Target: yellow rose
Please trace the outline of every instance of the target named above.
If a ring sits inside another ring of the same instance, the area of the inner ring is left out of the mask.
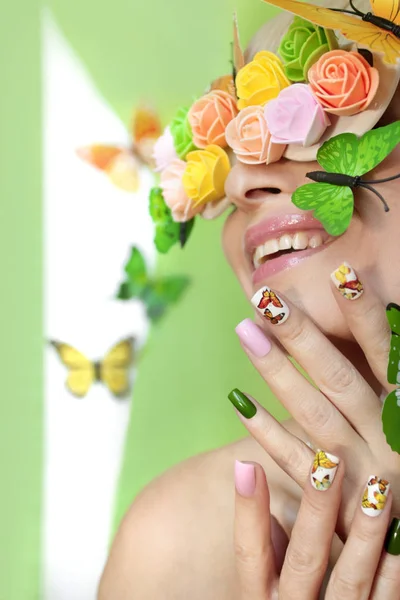
[[[280,91],[286,87],[290,86],[290,82],[286,76],[284,70],[284,65],[276,55],[271,52],[265,51],[261,51],[255,55],[254,59],[243,67],[238,73],[236,79],[236,83],[238,98],[238,108],[241,110],[249,106],[262,105],[277,97]]]
[[[209,145],[204,150],[192,151],[186,156],[187,166],[182,181],[187,195],[193,202],[195,207],[220,200],[225,196],[224,185],[231,168],[228,155],[221,147],[214,145]]]

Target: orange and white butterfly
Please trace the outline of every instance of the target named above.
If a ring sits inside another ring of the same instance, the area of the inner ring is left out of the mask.
[[[137,192],[140,185],[140,167],[144,165],[152,169],[154,166],[152,156],[155,143],[162,133],[161,122],[156,112],[148,107],[138,107],[133,116],[131,129],[132,137],[132,146],[126,147],[113,145],[95,144],[78,148],[77,153],[82,159],[106,173],[115,186],[129,192]]]
[[[353,1],[354,14],[349,14],[297,0],[262,0],[265,2],[293,13],[316,25],[329,29],[336,30],[350,40],[370,49],[375,52],[383,54],[384,61],[390,64],[396,64],[400,56],[400,29],[389,31],[368,20],[363,20],[363,14],[360,10],[357,17],[356,0]],[[386,25],[400,26],[400,0],[371,0],[372,18],[376,17],[386,20]],[[331,0],[334,9],[335,0]]]
[[[263,293],[262,297],[257,307],[261,309],[267,308],[271,302],[275,307],[279,308],[283,308],[283,304],[282,303],[273,291],[269,290],[264,290]]]
[[[280,313],[274,316],[271,311],[267,308],[266,308],[264,312],[264,316],[269,320],[271,324],[275,325],[279,323],[285,317],[285,313]]]

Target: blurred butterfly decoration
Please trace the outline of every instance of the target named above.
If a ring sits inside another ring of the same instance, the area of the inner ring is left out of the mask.
[[[386,439],[392,450],[400,454],[400,306],[394,303],[391,303],[387,306],[386,313],[391,332],[391,337],[387,377],[389,384],[393,384],[398,387],[388,394],[384,402],[382,413],[383,432],[385,433]]]
[[[350,225],[354,208],[354,190],[360,188],[368,190],[376,195],[382,203],[386,213],[390,210],[383,196],[373,186],[400,178],[400,174],[382,179],[364,180],[363,176],[378,166],[395,148],[400,141],[400,120],[388,125],[369,131],[360,137],[350,133],[345,133],[332,137],[321,146],[317,154],[317,160],[319,164],[325,171],[315,171],[306,173],[306,177],[316,182],[299,186],[292,195],[292,201],[298,208],[308,211],[312,210],[314,217],[320,221],[328,233],[333,236],[338,236],[344,233]]]
[[[105,385],[115,398],[121,398],[128,395],[131,389],[130,376],[130,369],[134,361],[134,338],[130,337],[120,341],[111,348],[103,359],[98,361],[92,361],[79,351],[67,343],[53,340],[49,342],[56,351],[63,365],[67,368],[68,372],[65,384],[70,393],[79,398],[85,397],[94,382],[99,382]]]
[[[180,275],[173,275],[165,277],[150,276],[143,256],[137,247],[132,247],[130,256],[124,268],[126,279],[120,284],[117,296],[118,299],[126,301],[135,298],[141,300],[144,304],[146,308],[148,318],[153,322],[158,322],[164,315],[168,307],[178,302],[187,288],[190,281],[188,277]]]
[[[288,11],[309,21],[316,25],[329,29],[338,30],[345,37],[370,49],[375,52],[382,53],[384,61],[390,64],[396,64],[400,56],[400,0],[371,0],[371,12],[364,13],[356,7],[354,0],[350,0],[351,10],[321,7],[309,3],[296,0],[263,0],[264,2]]]
[[[77,153],[80,158],[105,173],[114,185],[120,189],[133,193],[138,191],[140,187],[140,170],[143,166],[153,169],[154,165],[152,156],[155,142],[162,133],[161,121],[157,113],[148,106],[138,106],[133,115],[131,129],[131,144],[126,146],[95,144],[78,148]]]

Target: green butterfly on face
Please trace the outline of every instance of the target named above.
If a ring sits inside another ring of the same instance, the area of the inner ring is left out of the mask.
[[[355,134],[346,133],[340,134],[325,142],[317,152],[317,161],[326,172],[318,171],[305,174],[311,179],[318,182],[303,185],[292,194],[292,202],[299,208],[303,210],[313,210],[315,218],[319,220],[330,235],[337,236],[345,232],[350,224],[354,208],[354,198],[353,189],[357,187],[363,187],[375,193],[385,205],[385,211],[389,210],[383,198],[370,184],[381,183],[386,180],[364,181],[360,178],[375,168],[391,153],[400,141],[400,120],[391,124],[370,131],[359,138]],[[394,179],[400,176],[397,175],[389,179]]]
[[[400,386],[400,306],[394,303],[390,303],[387,307],[386,312],[391,331],[391,338],[387,376],[389,383]],[[400,387],[390,393],[385,400],[382,413],[383,430],[388,443],[392,449],[400,454]]]

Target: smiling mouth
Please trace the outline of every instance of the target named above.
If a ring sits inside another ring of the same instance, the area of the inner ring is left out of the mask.
[[[291,255],[299,253],[302,254],[302,251],[318,249],[323,246],[326,245],[334,239],[326,231],[319,229],[310,229],[302,231],[275,233],[275,237],[269,239],[261,245],[257,246],[253,251],[252,258],[252,262],[255,270],[266,263],[286,255]]]

